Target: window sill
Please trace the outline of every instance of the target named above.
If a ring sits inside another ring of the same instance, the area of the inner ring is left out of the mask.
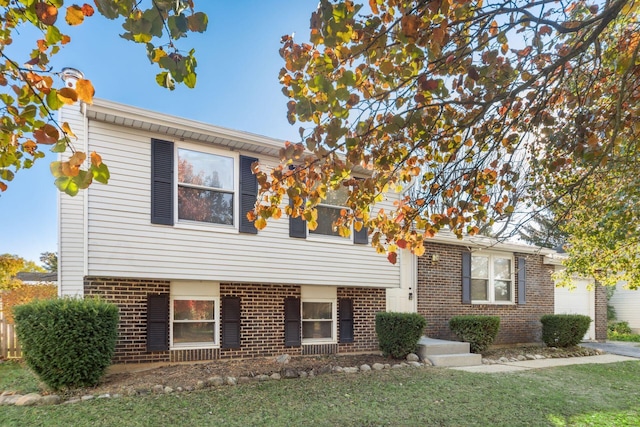
[[[302,345],[328,344],[337,344],[337,341],[332,339],[304,339],[303,338]]]
[[[338,236],[332,236],[317,234],[307,234],[307,240],[309,241],[326,243],[337,244],[353,245],[353,241],[352,238],[345,238]]]
[[[479,301],[472,301],[471,305],[481,305],[500,306],[515,306],[518,305],[514,302],[499,302]]]
[[[204,349],[213,349],[220,348],[220,346],[215,344],[210,344],[194,343],[192,344],[183,344],[171,346],[170,349],[171,351],[178,350],[183,350]]]
[[[174,228],[179,229],[193,230],[200,231],[213,232],[217,232],[231,234],[239,234],[238,229],[234,226],[216,224],[212,224],[192,222],[179,222],[174,223]]]

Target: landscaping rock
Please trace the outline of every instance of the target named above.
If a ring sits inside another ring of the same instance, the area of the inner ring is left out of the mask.
[[[333,367],[332,371],[336,373],[340,373],[343,372],[343,368],[339,366],[334,366],[336,367]]]
[[[375,363],[372,365],[372,369],[378,371],[379,371],[384,369],[384,365],[379,363]]]
[[[411,353],[407,355],[406,360],[409,362],[417,362],[420,360],[418,356],[414,353]]]
[[[251,378],[250,378],[246,376],[241,376],[240,378],[239,376],[238,383],[241,384],[245,384],[251,382]]]
[[[395,364],[391,366],[391,369],[400,369],[404,367],[400,364]]]
[[[224,384],[224,379],[220,376],[215,376],[208,378],[206,381],[206,385],[211,386],[220,386]]]
[[[183,387],[179,386],[176,388],[176,392],[182,392],[184,390]]]
[[[536,354],[535,357],[535,359],[546,359],[546,357],[542,355],[538,354]]]
[[[92,395],[85,395],[81,397],[81,401],[86,401],[94,399],[94,396]]]
[[[362,364],[364,365],[361,365],[359,369],[361,370],[359,371],[371,371],[371,367],[367,364]]]
[[[201,380],[198,380],[195,386],[196,391],[197,390],[200,390],[205,388],[205,382]]]
[[[502,358],[499,358],[498,362],[501,363],[508,363],[509,361],[509,359],[505,357],[500,357]]]
[[[81,399],[79,398],[73,398],[64,402],[64,404],[73,404],[81,402]]]
[[[309,374],[305,371],[300,371],[299,373],[299,377],[302,378],[306,378],[308,375]]]
[[[283,375],[284,378],[288,378],[289,379],[294,378],[298,378],[299,376],[298,372],[297,371],[293,369],[288,368],[284,370]]]
[[[263,381],[267,381],[271,378],[267,375],[259,375],[255,378],[257,378],[257,380],[262,382]]]
[[[525,354],[526,359],[529,360],[534,360],[537,358],[534,355],[530,354]]]
[[[124,394],[127,396],[133,396],[137,395],[137,391],[132,387],[129,387],[124,390]]]
[[[164,387],[165,386],[157,384],[159,385],[154,385],[151,390],[154,394],[158,394],[163,393],[164,389]]]
[[[332,369],[333,368],[329,365],[325,365],[318,368],[317,373],[317,374],[321,375],[322,374],[326,374],[331,373]]]
[[[106,394],[102,394],[98,396],[97,395],[97,399],[102,399],[109,398],[112,396],[108,393],[104,393]]]
[[[29,393],[29,394],[19,397],[14,403],[15,406],[33,406],[41,403],[42,399],[42,396],[36,393]]]
[[[523,355],[519,355],[517,358],[518,361],[524,361],[528,359]]]
[[[165,394],[168,394],[173,393],[174,389],[172,388],[173,387],[168,386],[164,387],[164,390],[163,390]]]
[[[409,361],[408,364],[412,367],[421,367],[423,366],[420,362],[414,361]]]
[[[225,378],[225,383],[228,385],[234,386],[237,385],[238,381],[236,377],[228,376],[226,377]]]
[[[343,372],[347,374],[351,374],[356,373],[360,370],[356,367],[345,367],[344,369],[343,367]]]
[[[276,362],[282,364],[287,364],[291,360],[291,356],[287,354],[282,354],[284,355],[281,355],[276,358]]]
[[[281,375],[278,373],[275,373],[271,374],[270,378],[274,380],[279,380],[281,379]]]

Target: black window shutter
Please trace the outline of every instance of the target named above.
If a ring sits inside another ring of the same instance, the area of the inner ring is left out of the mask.
[[[285,346],[301,346],[301,305],[300,298],[292,297],[288,297],[284,299],[285,323]]]
[[[241,322],[240,297],[222,297],[221,321],[222,325],[222,337],[221,348],[240,348]]]
[[[169,349],[168,337],[169,335],[169,294],[147,295],[147,351],[164,351]]]
[[[245,156],[240,156],[239,166],[240,208],[240,212],[239,231],[245,233],[257,234],[258,232],[253,222],[249,221],[246,216],[248,212],[254,209],[258,188],[257,177],[252,173],[251,165],[259,159]]]
[[[471,252],[462,252],[462,304],[471,304]]]
[[[353,306],[353,300],[348,298],[340,298],[339,301],[339,343],[350,343],[354,342],[354,329]]]
[[[365,245],[369,243],[368,238],[368,228],[367,228],[363,226],[360,230],[361,231],[356,231],[354,227],[354,244],[363,244]]]
[[[523,257],[518,257],[518,272],[517,276],[518,282],[518,304],[526,304],[526,259]]]
[[[151,155],[152,159],[151,166],[151,222],[157,224],[174,225],[173,195],[174,189],[173,177],[174,157],[174,146],[173,142],[166,141],[155,139],[151,139]]]
[[[290,216],[289,219],[289,236],[296,238],[306,238],[306,221],[300,216],[295,218]],[[290,199],[290,206],[292,205],[292,201]]]

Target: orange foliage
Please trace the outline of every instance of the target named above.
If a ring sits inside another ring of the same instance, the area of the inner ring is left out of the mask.
[[[40,284],[36,285],[23,285],[17,288],[2,292],[2,307],[7,323],[14,323],[13,314],[13,307],[27,303],[37,299],[53,299],[57,297],[57,286],[50,284]]]

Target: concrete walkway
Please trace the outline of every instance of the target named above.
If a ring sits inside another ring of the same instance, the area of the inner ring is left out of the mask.
[[[534,369],[562,366],[581,364],[601,364],[628,361],[638,361],[637,358],[612,354],[603,354],[605,355],[565,358],[553,358],[530,360],[514,362],[510,362],[502,364],[483,365],[451,368],[457,370],[480,373],[493,373],[516,372]]]

